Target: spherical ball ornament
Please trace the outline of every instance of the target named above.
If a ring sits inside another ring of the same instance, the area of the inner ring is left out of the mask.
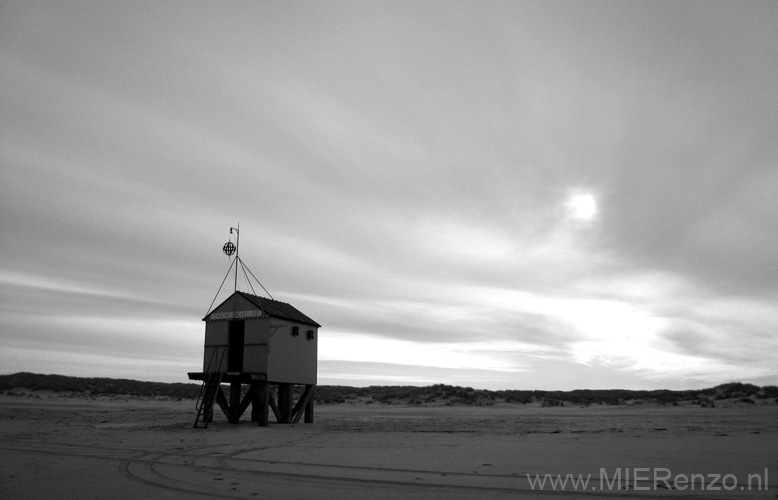
[[[230,256],[234,254],[236,250],[236,246],[231,242],[227,242],[223,247],[223,251],[226,255]]]

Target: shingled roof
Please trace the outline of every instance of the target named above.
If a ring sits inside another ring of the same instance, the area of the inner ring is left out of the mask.
[[[313,326],[318,327],[322,327],[317,322],[301,312],[293,306],[287,303],[247,293],[238,290],[237,293],[256,305],[263,311],[270,316]]]

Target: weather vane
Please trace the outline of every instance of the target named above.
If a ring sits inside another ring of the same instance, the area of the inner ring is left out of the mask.
[[[229,241],[223,245],[222,250],[230,259],[230,266],[208,310],[210,312],[224,285],[234,268],[234,291],[237,292],[237,285],[239,269],[242,271],[248,285],[251,289],[252,293],[256,296],[256,292],[249,276],[262,288],[270,299],[274,301],[274,298],[245,264],[239,256],[239,252],[240,232],[238,223],[238,228],[230,227],[230,234]],[[236,234],[236,242],[232,243],[232,235],[234,231]]]
[[[230,241],[224,244],[222,250],[227,256],[231,256],[237,252],[239,243],[239,229],[237,228],[230,227],[230,235],[234,230],[237,234],[237,244],[233,244],[230,236]]]
[[[230,227],[230,235],[234,230],[236,234],[237,232],[236,243],[237,244],[233,244],[230,236],[230,240],[224,244],[222,249],[224,253],[228,256],[236,255],[235,260],[235,271],[234,286],[234,290],[237,291],[238,262],[240,262],[238,254],[239,240],[239,229],[237,228]]]

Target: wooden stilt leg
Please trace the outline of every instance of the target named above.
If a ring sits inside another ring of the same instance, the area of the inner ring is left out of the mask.
[[[277,404],[276,403],[274,398],[271,394],[269,397],[269,406],[273,413],[276,419],[276,422],[281,423],[283,421]]]
[[[278,403],[281,419],[281,423],[290,423],[292,416],[292,384],[288,383],[280,383],[278,386]]]
[[[261,383],[255,383],[258,388],[253,397],[251,401],[251,408],[252,406],[251,415],[251,422],[259,422],[260,406],[260,401]]]
[[[238,409],[233,411],[235,418],[235,423],[237,423],[249,405],[253,405],[259,390],[259,382],[252,382],[249,387],[245,395],[242,400]],[[253,409],[252,411],[252,421],[253,419]]]
[[[259,426],[268,426],[269,417],[269,384],[265,381],[263,381],[258,383],[258,392],[254,399],[254,402],[252,408],[252,421],[256,421]]]
[[[292,411],[292,423],[298,423],[304,412],[307,408],[310,400],[313,395],[313,385],[306,385],[303,393],[298,401],[295,405]]]
[[[309,399],[305,407],[304,414],[304,423],[313,423],[314,419],[314,393],[315,385],[310,385],[306,386],[306,390],[311,392],[310,393]]]

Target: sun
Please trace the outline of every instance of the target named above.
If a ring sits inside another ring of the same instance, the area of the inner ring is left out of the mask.
[[[568,213],[573,219],[586,221],[591,220],[597,215],[597,206],[596,201],[593,195],[588,193],[579,193],[571,196],[568,201],[567,205]]]

